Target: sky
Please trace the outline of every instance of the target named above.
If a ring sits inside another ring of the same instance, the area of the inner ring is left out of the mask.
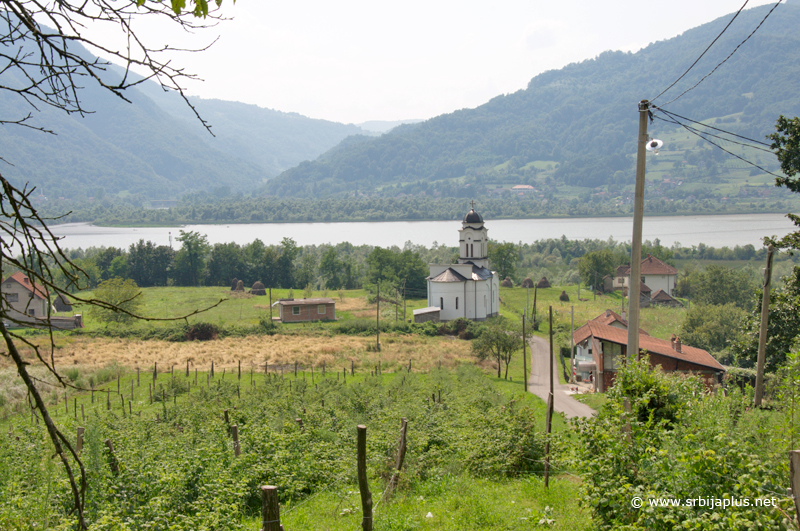
[[[217,39],[209,51],[179,54],[172,60],[205,81],[186,84],[190,95],[238,101],[287,112],[345,123],[359,123],[371,120],[426,119],[460,109],[479,106],[497,95],[521,91],[536,74],[592,58],[607,50],[637,51],[650,43],[674,37],[689,29],[737,11],[745,0],[672,0],[668,2],[561,0],[500,0],[493,2],[469,0],[341,1],[297,0],[290,2],[255,0],[223,0],[222,13],[231,19],[187,37],[167,26],[151,25],[144,29],[148,38],[190,48],[199,48]],[[775,2],[751,0],[747,8]]]

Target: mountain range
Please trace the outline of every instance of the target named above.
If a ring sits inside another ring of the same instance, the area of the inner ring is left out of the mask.
[[[607,51],[592,59],[536,75],[522,91],[498,96],[475,109],[464,109],[423,121],[342,124],[230,101],[189,98],[200,114],[211,124],[212,137],[178,96],[149,81],[127,91],[132,104],[89,84],[79,92],[84,105],[93,112],[83,116],[42,108],[31,121],[57,133],[53,136],[26,128],[5,126],[0,141],[0,156],[10,163],[1,170],[13,182],[38,185],[42,197],[76,200],[112,196],[134,207],[156,199],[174,199],[197,192],[210,192],[209,199],[236,194],[307,199],[428,196],[447,198],[470,197],[511,191],[513,185],[525,185],[545,202],[559,199],[588,201],[615,198],[623,204],[633,181],[638,101],[655,96],[682,74],[731,19],[730,14],[634,53]],[[800,75],[800,1],[778,6],[751,38],[747,38],[769,11],[770,5],[744,11],[689,73],[654,103],[670,112],[762,141],[780,114],[800,116],[800,97],[796,88]],[[719,200],[752,192],[745,187],[772,183],[768,174],[720,152],[657,112],[650,131],[667,141],[662,153],[647,170],[664,184],[663,199],[715,197]],[[18,118],[30,112],[26,103],[0,90],[0,111],[4,118]],[[769,170],[777,167],[771,154],[753,154],[728,141],[716,142]]]

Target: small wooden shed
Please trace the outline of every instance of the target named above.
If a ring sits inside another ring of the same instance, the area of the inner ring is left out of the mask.
[[[281,299],[272,304],[277,305],[279,310],[279,318],[282,323],[309,322],[314,321],[331,321],[336,319],[335,310],[335,300],[331,298],[311,298],[307,299]]]

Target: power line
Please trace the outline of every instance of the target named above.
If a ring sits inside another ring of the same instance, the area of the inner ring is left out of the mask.
[[[649,101],[654,101],[669,90],[691,71],[708,51],[725,32],[748,4],[749,0],[746,0],[742,6],[734,15],[728,23],[694,62],[686,71],[664,90]]]
[[[666,122],[679,125],[696,134],[701,134],[716,138],[723,141],[762,151],[767,153],[774,154],[772,150],[733,140],[705,131],[681,123],[676,120],[670,120],[656,116],[656,118]]]
[[[678,114],[653,105],[652,108],[669,116],[675,118],[679,118],[705,127],[711,129],[745,140],[771,148],[771,144],[740,135],[711,125],[682,116]]]
[[[662,119],[662,120],[682,126],[688,131],[722,150],[727,153],[746,163],[759,169],[768,174],[782,179],[784,176],[776,174],[751,161],[748,160],[724,148],[720,145],[710,140],[694,129],[676,120],[668,120]]]
[[[731,58],[742,45],[748,41],[763,24],[770,15],[783,0],[779,0],[775,4],[759,23],[753,31],[740,43],[736,47],[725,59],[716,65],[712,71],[707,74],[694,85],[683,92],[665,104],[663,105],[667,105],[675,101],[697,86],[710,76],[721,66]],[[731,22],[733,22],[732,18]]]

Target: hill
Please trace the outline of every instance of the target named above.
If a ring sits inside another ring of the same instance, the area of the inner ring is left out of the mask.
[[[34,112],[30,124],[54,131],[55,136],[22,127],[6,126],[0,139],[0,155],[11,164],[4,167],[3,175],[16,184],[31,183],[39,188],[39,201],[52,203],[62,199],[78,204],[87,200],[116,196],[128,204],[139,205],[149,200],[177,198],[188,192],[217,190],[217,195],[228,190],[248,193],[267,179],[304,160],[313,159],[351,134],[363,132],[359,127],[309,118],[293,113],[284,113],[241,103],[193,99],[193,103],[211,125],[217,137],[209,134],[177,95],[165,93],[151,80],[125,92],[131,104],[89,83],[79,91],[79,97],[91,114],[66,114],[45,106]],[[30,106],[10,91],[0,91],[0,107],[4,119],[18,119],[31,112]],[[6,71],[3,85],[12,87],[21,83]],[[120,69],[111,67],[109,76],[119,75]],[[81,48],[81,55],[91,55]]]
[[[651,98],[682,74],[731,19],[728,15],[668,40],[655,43],[636,53],[606,52],[595,58],[535,76],[524,91],[496,97],[478,108],[461,110],[414,125],[402,125],[380,137],[341,146],[312,162],[304,163],[267,182],[262,191],[265,195],[318,198],[363,194],[391,197],[424,193],[447,198],[501,190],[515,184],[529,184],[541,192],[557,190],[568,197],[591,191],[619,197],[633,183],[638,100]],[[800,99],[795,88],[800,67],[799,6],[781,4],[755,35],[728,62],[696,88],[666,108],[699,121],[722,121],[727,130],[762,140],[779,114],[800,114]],[[772,179],[731,158],[705,147],[703,142],[663,121],[652,126],[653,133],[669,137],[657,168],[664,178],[678,178],[692,196],[691,182],[703,184],[703,192],[720,197],[735,195],[744,184],[766,184]],[[744,11],[691,73],[656,103],[665,103],[715,68],[758,24],[771,6],[765,6]],[[772,157],[761,153],[760,162],[777,169]],[[728,178],[733,187],[716,186]]]

